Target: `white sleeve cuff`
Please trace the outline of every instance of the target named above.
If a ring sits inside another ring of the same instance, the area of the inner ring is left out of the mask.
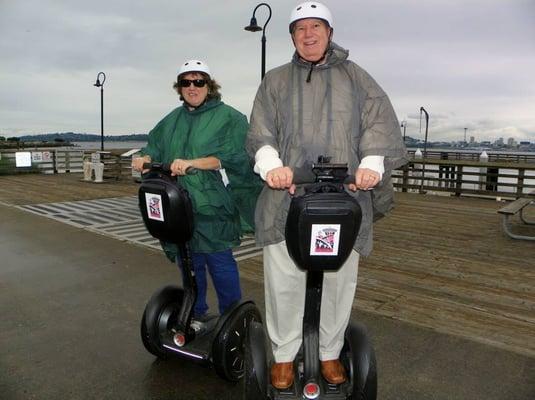
[[[373,155],[371,156],[367,156],[362,159],[360,164],[358,168],[367,168],[376,172],[380,174],[380,180],[381,180],[384,173],[384,156],[379,156]]]
[[[263,180],[265,180],[267,172],[275,168],[282,167],[283,164],[276,149],[269,145],[264,145],[256,152],[255,156],[255,160],[254,171],[260,175]]]

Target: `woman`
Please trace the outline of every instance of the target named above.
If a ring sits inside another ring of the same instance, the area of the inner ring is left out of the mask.
[[[141,151],[142,157],[133,159],[132,166],[137,171],[143,171],[143,163],[153,161],[171,164],[172,175],[177,176],[180,184],[188,190],[193,204],[195,228],[191,244],[194,268],[198,289],[198,293],[194,309],[194,318],[202,321],[207,318],[206,292],[207,288],[206,267],[210,273],[218,296],[219,312],[224,313],[229,306],[241,298],[238,268],[231,249],[239,245],[241,234],[253,231],[254,211],[256,199],[262,185],[253,170],[243,146],[249,125],[245,116],[221,101],[220,87],[211,76],[208,66],[200,60],[189,60],[180,67],[175,88],[184,104],[165,116],[149,134],[148,145]],[[173,262],[177,256],[177,246],[169,243],[161,243],[166,254]],[[198,170],[197,174],[187,176],[186,171],[190,166]]]

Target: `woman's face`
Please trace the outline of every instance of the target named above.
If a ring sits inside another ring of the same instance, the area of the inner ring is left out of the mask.
[[[194,72],[183,75],[178,83],[180,88],[180,93],[186,102],[193,107],[197,107],[201,105],[205,100],[208,94],[208,88],[207,83],[205,79],[202,74]],[[203,81],[204,85],[201,87],[196,87],[193,81]],[[183,83],[188,84],[188,86],[184,86]]]

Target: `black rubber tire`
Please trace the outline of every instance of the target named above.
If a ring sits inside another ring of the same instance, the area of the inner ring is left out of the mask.
[[[246,336],[244,347],[244,374],[242,388],[243,400],[257,400],[267,398],[268,367],[266,351],[266,336],[262,324],[258,322],[252,321]]]
[[[342,351],[342,358],[347,370],[352,387],[353,393],[349,398],[353,400],[376,400],[377,396],[377,367],[375,353],[373,348],[369,340],[366,330],[362,325],[350,324],[346,330],[344,347]]]
[[[176,318],[178,312],[182,303],[183,294],[183,290],[176,286],[167,286],[158,290],[150,299],[145,308],[141,322],[141,328],[140,330],[142,342],[147,351],[159,358],[163,359],[168,358],[171,354],[162,345],[159,334],[163,331],[168,330]]]
[[[248,328],[252,320],[261,322],[261,316],[256,306],[252,303],[245,303],[240,306],[231,314],[222,327],[212,344],[212,356],[214,368],[220,377],[231,382],[236,382],[243,376],[244,370],[244,343]]]

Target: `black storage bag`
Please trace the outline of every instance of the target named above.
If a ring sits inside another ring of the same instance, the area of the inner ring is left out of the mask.
[[[165,242],[176,243],[185,243],[191,239],[193,232],[193,213],[191,200],[187,191],[177,183],[176,178],[172,177],[167,174],[160,172],[152,172],[145,176],[139,189],[138,196],[140,209],[146,228],[153,237]]]
[[[291,202],[286,224],[286,242],[289,253],[294,262],[301,268],[307,270],[336,270],[340,268],[349,256],[358,234],[362,217],[361,207],[356,200],[345,191],[342,184],[326,183],[317,183],[306,187],[304,195],[294,197]]]

